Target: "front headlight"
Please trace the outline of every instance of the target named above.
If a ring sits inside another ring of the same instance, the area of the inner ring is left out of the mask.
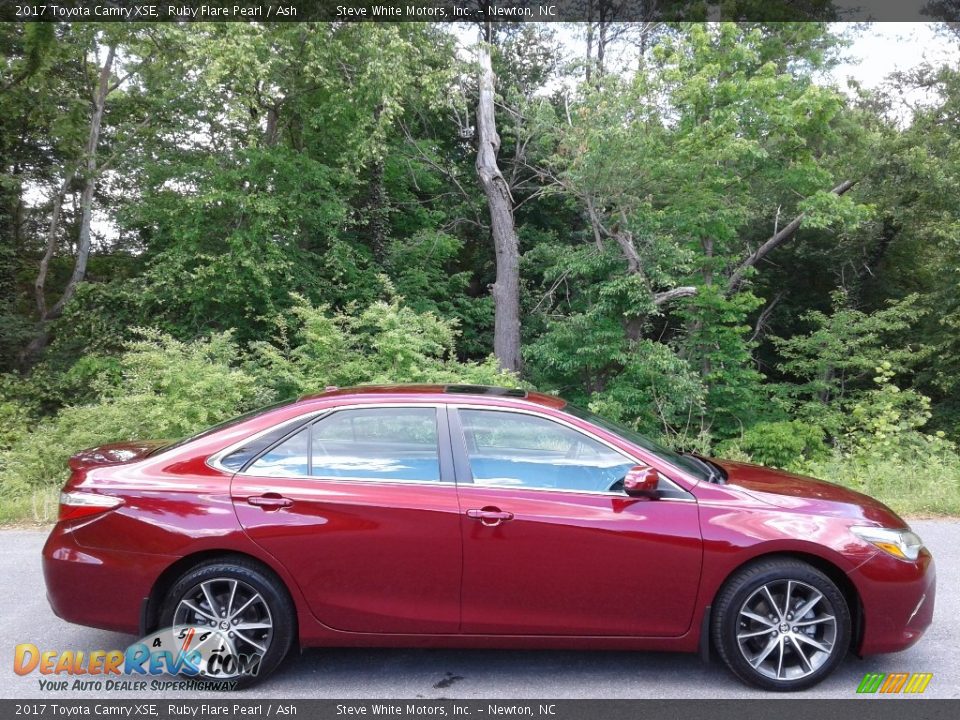
[[[854,526],[850,528],[852,533],[861,539],[872,544],[881,550],[899,559],[912,561],[916,560],[923,545],[921,538],[913,532],[907,529],[892,529],[868,526]]]

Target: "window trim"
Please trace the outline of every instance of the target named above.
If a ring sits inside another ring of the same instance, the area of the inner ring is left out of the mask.
[[[480,485],[474,484],[465,434],[459,412],[461,410],[477,410],[527,415],[558,424],[598,442],[636,464],[649,465],[647,461],[591,432],[561,418],[524,408],[485,405],[472,403],[450,403],[447,410],[450,415],[451,439],[455,447],[455,457],[462,460],[456,466],[458,487],[481,489],[485,491],[525,491],[616,497],[623,498],[629,496],[621,492],[540,487]],[[658,498],[658,501],[685,502],[696,502],[695,496],[662,472],[661,477],[669,486],[669,491],[678,493],[676,497],[669,496]],[[454,439],[455,428],[457,437]]]
[[[287,440],[306,426],[315,422],[322,416],[329,413],[329,409],[325,409],[307,413],[293,417],[257,432],[237,442],[210,456],[206,462],[207,466],[225,473],[232,475],[244,473],[249,466],[263,455]],[[266,435],[289,425],[289,430],[272,443],[251,458],[240,468],[236,470],[224,466],[221,460],[250,443]]]
[[[261,455],[254,458],[238,472],[219,465],[219,459],[283,424],[298,425],[263,452],[268,451],[303,427],[303,421],[317,421],[323,416],[344,410],[388,408],[414,408],[433,407],[437,413],[441,481],[386,480],[378,478],[343,478],[333,479],[310,476],[291,476],[276,479],[307,479],[323,483],[342,482],[370,484],[388,484],[414,485],[419,487],[474,488],[489,491],[516,491],[586,495],[619,498],[629,497],[625,493],[568,489],[483,486],[473,484],[465,440],[458,412],[462,408],[530,415],[561,424],[594,440],[623,455],[637,464],[652,465],[646,459],[564,419],[543,412],[538,408],[494,405],[466,402],[419,402],[360,403],[317,409],[264,429],[231,445],[208,458],[206,465],[231,476],[262,477],[246,472],[248,466]],[[657,502],[696,502],[695,496],[661,470],[661,477],[677,495],[659,497]],[[672,470],[674,466],[664,463]],[[683,476],[682,471],[674,470]]]
[[[413,485],[421,487],[447,486],[452,487],[456,485],[446,405],[441,403],[361,403],[326,408],[292,418],[284,423],[292,426],[291,430],[252,458],[240,470],[234,471],[221,466],[220,460],[255,439],[276,430],[278,426],[273,426],[257,433],[221,451],[209,459],[207,464],[228,474],[256,478],[270,477],[278,480],[295,479],[329,483],[345,482]],[[312,439],[314,425],[340,412],[359,410],[379,410],[384,409],[430,409],[434,410],[437,432],[436,439],[439,474],[438,480],[416,479],[395,479],[355,476],[332,478],[312,475]],[[305,426],[308,432],[308,446],[311,450],[308,456],[308,469],[311,474],[303,475],[264,476],[248,471],[251,465],[264,455],[303,430]]]

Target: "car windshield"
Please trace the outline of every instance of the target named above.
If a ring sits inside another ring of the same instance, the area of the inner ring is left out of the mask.
[[[265,413],[292,403],[296,401],[288,399],[252,410],[208,428],[197,434],[176,440],[168,444],[158,447],[149,454],[155,455],[172,450],[192,441],[201,439],[214,433],[228,428]]]
[[[695,477],[706,482],[712,482],[713,474],[709,466],[692,456],[680,454],[661,445],[641,434],[627,427],[614,422],[579,407],[567,404],[562,410],[607,430],[644,449]]]

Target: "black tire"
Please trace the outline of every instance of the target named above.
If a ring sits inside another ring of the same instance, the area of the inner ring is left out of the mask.
[[[729,578],[718,594],[714,607],[711,628],[714,646],[727,667],[741,680],[750,685],[773,691],[793,691],[808,688],[822,681],[842,662],[850,646],[851,615],[843,594],[829,577],[805,562],[788,558],[770,558],[747,566]],[[794,617],[793,613],[815,600],[818,592],[822,597],[801,616]]]
[[[293,645],[296,633],[296,617],[295,608],[285,587],[274,575],[256,563],[242,558],[231,558],[204,562],[192,568],[179,578],[166,593],[160,613],[160,627],[173,627],[179,604],[204,583],[229,583],[237,581],[259,593],[268,612],[272,627],[269,631],[269,642],[260,660],[257,674],[237,675],[229,679],[237,682],[237,687],[247,687],[265,679],[281,664]]]

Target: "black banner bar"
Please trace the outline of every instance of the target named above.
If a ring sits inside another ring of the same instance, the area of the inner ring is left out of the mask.
[[[92,700],[74,701],[53,699],[23,700],[0,700],[0,720],[67,720],[86,717],[117,718],[130,720],[233,720],[393,718],[400,720],[432,718],[533,718],[544,720],[767,720],[847,720],[861,717],[873,720],[952,720],[960,715],[960,700],[895,699],[878,697],[843,700],[804,699],[802,693],[773,700],[455,700],[327,700],[233,699],[212,692],[206,700]]]
[[[794,21],[954,21],[960,19],[960,0],[763,0],[726,0],[722,2],[710,0],[305,0],[169,0],[165,2],[125,0],[0,0],[0,21],[46,22],[317,22],[571,22],[707,21],[718,20],[769,22]]]

